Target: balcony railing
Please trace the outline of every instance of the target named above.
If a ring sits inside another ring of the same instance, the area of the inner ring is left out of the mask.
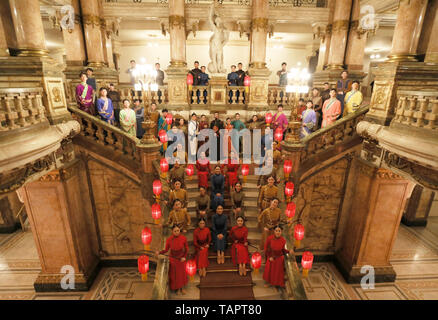
[[[120,84],[118,88],[122,100],[127,99],[131,100],[138,99],[142,100],[145,104],[149,105],[152,103],[159,105],[166,105],[169,101],[168,94],[168,90],[167,86],[159,86],[157,91],[135,91],[132,85],[128,84]]]
[[[11,88],[6,89],[0,89],[0,132],[23,128],[38,124],[43,122],[47,122],[42,97],[43,90],[36,88],[23,89]]]

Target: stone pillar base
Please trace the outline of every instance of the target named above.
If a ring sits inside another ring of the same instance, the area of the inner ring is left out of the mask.
[[[40,273],[34,283],[34,288],[36,292],[68,292],[89,291],[100,270],[99,264],[96,265],[89,274],[79,273],[74,274],[74,288],[68,289],[62,289],[61,283],[69,284],[69,281],[65,279],[69,276],[69,273],[49,274]]]
[[[251,81],[249,95],[249,102],[246,108],[251,111],[257,111],[266,110],[268,107],[268,93],[269,77],[271,72],[268,68],[259,66],[256,63],[252,63],[248,70],[249,76],[251,77]]]
[[[427,220],[434,197],[434,192],[430,190],[426,189],[419,185],[416,185],[413,190],[410,197],[407,202],[406,208],[403,214],[402,219],[402,223],[408,226],[427,226]]]
[[[169,102],[167,106],[169,110],[178,111],[189,110],[188,100],[187,81],[188,68],[182,64],[180,65],[170,65],[166,71],[168,82],[168,96]]]
[[[351,266],[347,267],[345,263],[339,257],[335,255],[334,263],[339,272],[341,273],[347,283],[352,284],[356,284],[361,283],[362,277],[369,275],[369,271],[367,270],[361,274],[361,268],[364,266]],[[396,279],[396,273],[391,264],[384,266],[373,266],[374,270],[374,283],[394,282]]]

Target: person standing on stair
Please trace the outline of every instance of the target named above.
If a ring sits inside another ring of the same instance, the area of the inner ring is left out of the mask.
[[[198,177],[198,186],[201,187],[208,188],[208,184],[210,172],[210,163],[204,152],[201,152],[200,157],[196,162],[197,173]]]
[[[260,246],[261,251],[264,247],[266,239],[271,235],[272,235],[274,227],[281,222],[281,210],[278,206],[279,202],[278,198],[273,198],[270,204],[269,208],[267,208],[259,215],[258,220],[259,224],[262,229],[262,236]]]
[[[225,179],[224,175],[221,174],[221,169],[219,165],[216,165],[214,172],[210,179],[211,181],[211,208],[215,211],[218,205],[224,205],[224,197]]]
[[[275,180],[273,175],[270,175],[268,179],[268,184],[261,187],[261,189],[258,200],[258,204],[260,211],[261,212],[269,207],[272,200],[278,196],[278,187],[274,185]]]
[[[124,99],[123,102],[123,107],[119,114],[119,120],[121,127],[121,129],[130,135],[134,136],[135,138],[136,134],[136,115],[134,111],[130,107],[130,102],[128,99]]]
[[[194,230],[193,238],[193,242],[196,250],[196,258],[197,266],[199,273],[199,277],[205,277],[207,272],[205,271],[209,264],[208,257],[208,249],[211,242],[212,241],[210,229],[206,225],[206,220],[203,218],[201,218],[198,223],[199,227]]]
[[[226,174],[227,178],[226,181],[227,189],[231,192],[235,184],[238,180],[238,170],[240,166],[238,154],[237,155],[235,151],[231,151],[230,155],[225,163],[221,166],[222,170],[226,168]]]
[[[243,211],[245,195],[243,191],[242,190],[242,184],[239,182],[237,182],[234,187],[234,189],[230,196],[231,197],[232,209],[234,216],[235,220],[238,216],[240,216],[244,217],[244,209]]]
[[[170,205],[171,204],[173,204],[176,199],[180,200],[183,208],[187,208],[187,202],[188,204],[187,196],[187,192],[186,190],[181,188],[182,183],[178,180],[175,180],[174,185],[174,189],[170,191],[169,198]]]
[[[246,266],[249,262],[248,243],[247,239],[248,235],[248,230],[246,226],[244,226],[244,219],[242,216],[238,216],[236,220],[236,225],[230,231],[230,237],[232,242],[231,253],[232,261],[234,265],[239,264],[239,276],[246,276]]]
[[[175,290],[177,295],[180,294],[186,294],[186,292],[183,288],[188,282],[185,265],[188,252],[188,244],[187,240],[185,236],[180,234],[180,228],[175,224],[172,228],[172,234],[166,241],[166,245],[164,250],[158,251],[156,252],[157,258],[161,254],[167,253],[170,249],[169,258],[169,286],[171,290]]]
[[[170,169],[169,174],[169,178],[168,183],[173,184],[176,182],[174,181],[180,181],[183,188],[185,187],[184,179],[185,175],[185,171],[184,167],[180,165],[180,159],[178,158],[173,159],[175,160],[174,166]]]
[[[210,207],[210,197],[207,195],[206,190],[208,189],[203,186],[199,187],[200,193],[196,200],[196,209],[198,218],[205,219],[207,219],[207,213]]]
[[[217,252],[217,263],[222,264],[225,262],[224,253],[227,243],[227,224],[228,220],[227,216],[223,214],[223,205],[218,205],[216,209],[216,214],[212,218],[212,222],[213,240],[215,245],[215,249]]]
[[[189,214],[188,213],[186,208],[182,208],[182,202],[178,199],[176,199],[173,204],[173,209],[169,214],[169,216],[167,224],[169,226],[174,226],[174,225],[178,226],[183,233],[187,233],[188,227],[189,227],[191,223],[191,219]]]
[[[282,235],[282,229],[278,224],[274,229],[274,235],[269,236],[265,244],[264,248],[266,259],[266,263],[263,278],[266,282],[265,287],[274,286],[285,287],[284,278],[284,254],[291,252],[285,248],[286,242],[285,238]]]

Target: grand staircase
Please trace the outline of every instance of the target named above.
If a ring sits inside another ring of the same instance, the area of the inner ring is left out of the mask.
[[[262,277],[264,269],[264,263],[258,272],[253,272],[251,267],[247,265],[247,274],[244,278],[238,274],[238,267],[232,264],[229,245],[225,253],[225,263],[218,265],[216,261],[217,257],[212,245],[210,248],[209,259],[210,264],[208,268],[206,277],[200,279],[198,275],[194,276],[194,281],[189,283],[186,289],[187,295],[177,295],[169,292],[169,299],[192,299],[213,300],[220,299],[243,300],[260,299],[267,300],[269,299],[276,300],[284,298],[284,292],[273,288],[265,288]],[[248,239],[250,255],[257,250],[259,244],[261,239],[261,234],[257,226],[258,209],[257,204],[258,191],[257,184],[258,177],[254,175],[249,175],[243,187],[246,198],[244,203],[245,207],[246,225],[248,229]],[[194,257],[195,252],[193,244],[193,230],[197,227],[196,206],[195,198],[199,195],[198,182],[195,174],[191,180],[186,179],[186,184],[188,195],[188,211],[192,220],[192,229],[188,231],[186,235],[189,245],[190,258]],[[225,200],[224,214],[228,215],[228,223],[229,229],[236,224],[231,210],[231,204],[230,195],[226,189],[224,196]],[[214,214],[210,212],[207,226],[211,227],[211,216]],[[243,181],[242,176],[239,180]]]

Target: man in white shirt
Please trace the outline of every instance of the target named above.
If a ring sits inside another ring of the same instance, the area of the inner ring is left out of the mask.
[[[194,112],[191,116],[191,119],[188,124],[188,145],[189,143],[188,149],[188,153],[189,163],[194,163],[196,162],[197,142],[197,134],[199,134],[198,127],[197,116]]]

